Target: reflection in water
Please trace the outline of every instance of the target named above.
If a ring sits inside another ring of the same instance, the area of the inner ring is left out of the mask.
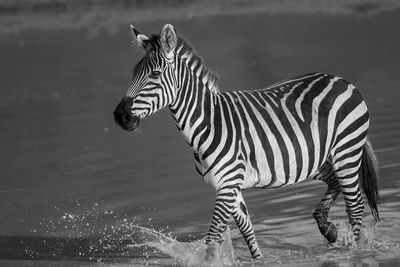
[[[196,174],[190,150],[179,135],[167,111],[163,111],[144,121],[140,131],[130,134],[122,131],[113,123],[112,112],[128,85],[132,67],[141,55],[130,47],[130,40],[123,24],[113,37],[101,31],[90,40],[80,30],[50,31],[27,31],[3,36],[0,40],[0,68],[1,72],[0,109],[1,126],[0,137],[2,167],[0,175],[0,260],[10,259],[5,265],[22,260],[72,261],[71,265],[96,265],[97,261],[121,265],[161,265],[198,264],[204,252],[203,237],[207,231],[215,194]],[[399,264],[400,224],[400,155],[399,142],[400,131],[398,105],[400,80],[398,76],[400,39],[397,26],[400,18],[398,11],[364,17],[299,14],[218,16],[177,21],[172,24],[192,42],[211,67],[216,68],[221,73],[221,87],[229,89],[260,88],[276,81],[302,73],[317,70],[336,73],[356,83],[365,97],[371,112],[370,138],[376,149],[381,166],[381,222],[374,225],[366,206],[362,242],[356,245],[349,237],[343,198],[339,198],[329,215],[340,229],[340,239],[336,247],[329,246],[319,233],[311,213],[325,191],[325,185],[314,181],[272,190],[251,190],[244,192],[261,247],[266,257],[259,265],[334,266],[354,264]],[[232,223],[223,247],[227,250],[221,260],[230,262],[233,252],[239,264],[244,266],[253,265],[246,244]],[[157,32],[163,23],[157,22],[142,23],[144,29]],[[58,29],[63,27],[49,20],[47,24]]]

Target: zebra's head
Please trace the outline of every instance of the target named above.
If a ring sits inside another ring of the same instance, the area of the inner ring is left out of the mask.
[[[170,104],[175,100],[177,92],[177,85],[174,62],[175,58],[175,48],[177,44],[177,35],[172,25],[168,24],[162,28],[160,35],[155,35],[149,38],[131,26],[133,36],[139,45],[145,52],[144,57],[138,62],[133,71],[133,80],[125,95],[115,110],[114,115],[115,120],[123,129],[131,131],[138,127],[140,120],[161,109]]]

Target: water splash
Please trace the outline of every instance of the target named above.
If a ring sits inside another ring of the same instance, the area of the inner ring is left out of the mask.
[[[390,259],[390,257],[382,257],[382,250],[386,250],[387,256],[391,255],[391,257],[395,256],[397,257],[400,251],[398,243],[392,244],[392,237],[382,232],[381,227],[385,228],[387,222],[383,221],[378,223],[370,216],[364,218],[361,232],[359,240],[355,240],[349,223],[345,220],[335,220],[333,221],[338,230],[338,238],[335,244],[327,244],[327,250],[321,250],[321,254],[320,257],[321,261],[332,262],[337,262],[341,263],[346,262],[360,263],[368,265],[374,265],[378,264],[377,262]],[[390,229],[394,229],[391,225]],[[398,241],[398,237],[394,238]]]
[[[390,258],[397,259],[400,250],[399,239],[400,241],[399,215],[383,211],[383,221],[376,224],[371,216],[364,217],[360,239],[355,241],[347,219],[333,220],[338,230],[338,241],[333,245],[329,244],[315,229],[315,225],[312,220],[306,221],[296,220],[296,224],[271,221],[256,224],[257,235],[260,246],[264,256],[264,260],[254,261],[251,257],[249,251],[238,229],[229,230],[229,226],[223,236],[223,241],[217,250],[213,258],[207,259],[207,247],[204,240],[190,234],[193,230],[186,230],[183,234],[186,242],[182,242],[171,234],[168,228],[163,229],[155,228],[149,224],[149,219],[131,217],[108,210],[103,206],[95,203],[91,206],[78,205],[75,210],[68,210],[60,209],[55,219],[42,224],[46,229],[46,237],[42,237],[42,245],[38,246],[36,241],[32,242],[32,247],[24,254],[33,259],[42,259],[44,254],[51,259],[68,258],[77,260],[96,261],[103,263],[143,265],[154,266],[166,265],[189,266],[253,266],[254,264],[262,266],[281,265],[288,266],[302,264],[309,266],[321,266],[317,263],[327,264],[360,263],[370,265]]]
[[[235,264],[233,248],[230,233],[229,226],[223,235],[223,242],[219,245],[213,258],[207,260],[207,246],[203,239],[190,242],[181,242],[158,231],[136,225],[131,225],[132,232],[139,231],[146,240],[143,244],[136,244],[131,246],[135,247],[144,245],[156,249],[162,253],[174,259],[178,263],[180,263],[186,266],[234,266]]]
[[[46,232],[41,242],[54,244],[50,246],[41,246],[40,250],[36,245],[30,249],[30,259],[42,259],[44,254],[49,259],[56,259],[67,256],[72,259],[94,261],[105,263],[117,263],[126,262],[135,264],[158,265],[213,266],[231,266],[235,265],[233,249],[229,226],[223,236],[223,242],[219,245],[214,257],[206,261],[207,247],[204,239],[195,239],[189,242],[180,242],[165,229],[155,229],[148,225],[149,219],[133,218],[105,209],[101,204],[95,203],[91,205],[82,206],[78,201],[76,207],[67,211],[56,207],[54,212],[56,215],[54,219],[43,221],[37,229],[33,229],[33,233]]]
[[[375,265],[379,262],[398,256],[400,249],[398,242],[398,234],[393,232],[393,224],[398,220],[376,223],[371,216],[366,216],[364,220],[359,240],[355,241],[349,224],[346,219],[332,220],[338,230],[338,240],[334,245],[330,244],[317,233],[293,235],[287,237],[277,236],[273,238],[260,235],[261,239],[259,239],[265,259],[254,261],[251,257],[247,247],[240,236],[234,236],[237,229],[233,230],[235,250],[232,245],[231,232],[228,228],[223,237],[224,241],[219,248],[214,259],[207,261],[206,256],[207,247],[202,240],[195,240],[191,242],[181,242],[170,236],[158,231],[133,224],[129,225],[132,236],[139,234],[145,241],[136,244],[155,249],[163,254],[168,258],[172,258],[174,264],[181,264],[185,266],[252,266],[256,265],[265,266],[277,265],[292,266],[298,266],[298,264],[305,264],[305,266],[316,266],[354,263],[361,263],[367,265]],[[265,239],[270,239],[267,244]]]

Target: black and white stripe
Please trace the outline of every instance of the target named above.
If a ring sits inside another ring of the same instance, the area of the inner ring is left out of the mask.
[[[247,207],[242,196],[241,190],[254,187],[271,188],[289,185],[308,179],[318,179],[328,184],[327,192],[313,213],[322,234],[331,242],[336,242],[336,228],[327,219],[329,210],[339,193],[343,193],[348,213],[356,239],[359,235],[364,206],[359,187],[360,166],[375,156],[370,152],[366,152],[369,123],[368,109],[358,90],[352,84],[341,78],[327,73],[310,73],[277,83],[267,88],[253,91],[242,91],[220,92],[217,86],[215,76],[207,67],[191,46],[182,38],[177,36],[171,25],[165,25],[160,37],[154,36],[148,40],[145,57],[139,62],[134,71],[134,80],[126,95],[133,98],[132,113],[143,118],[166,106],[170,108],[173,118],[188,144],[193,148],[196,167],[205,180],[217,190],[213,218],[205,241],[211,244],[219,241],[226,227],[228,219],[232,216],[248,244],[253,258],[261,258],[261,252],[257,244]],[[374,213],[379,220],[376,205],[377,199],[368,199]],[[377,195],[376,187],[370,187],[369,191]],[[371,184],[377,177],[367,179]],[[163,38],[167,34],[172,34],[171,38]],[[166,26],[170,32],[164,33]],[[173,50],[165,50],[171,45]],[[167,43],[175,38],[175,42]]]

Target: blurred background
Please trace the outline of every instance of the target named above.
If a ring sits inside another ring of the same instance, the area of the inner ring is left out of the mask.
[[[357,86],[365,98],[371,114],[370,137],[381,163],[382,223],[372,226],[369,208],[365,209],[366,232],[375,234],[375,240],[360,251],[320,249],[324,242],[310,214],[326,190],[324,184],[310,182],[274,190],[249,190],[245,195],[260,244],[269,256],[269,263],[277,264],[302,263],[319,265],[327,262],[399,264],[400,222],[400,122],[398,99],[400,95],[400,34],[400,2],[392,0],[284,1],[232,0],[203,1],[185,0],[0,0],[0,263],[7,265],[61,263],[79,265],[95,262],[132,263],[149,264],[149,259],[159,259],[164,264],[175,264],[169,255],[129,246],[141,243],[143,234],[135,232],[132,226],[149,227],[176,237],[180,241],[191,241],[204,237],[211,219],[215,193],[195,171],[192,152],[180,136],[167,109],[155,114],[144,121],[139,129],[132,133],[123,131],[113,121],[112,113],[130,84],[133,68],[143,54],[132,42],[129,29],[130,23],[148,35],[159,32],[165,23],[171,23],[180,34],[190,41],[209,66],[219,74],[221,91],[258,89],[287,78],[315,71],[332,73],[341,76]],[[246,246],[232,224],[232,238],[237,256],[244,264],[251,263]],[[339,198],[331,213],[334,219],[346,221],[343,198]]]

